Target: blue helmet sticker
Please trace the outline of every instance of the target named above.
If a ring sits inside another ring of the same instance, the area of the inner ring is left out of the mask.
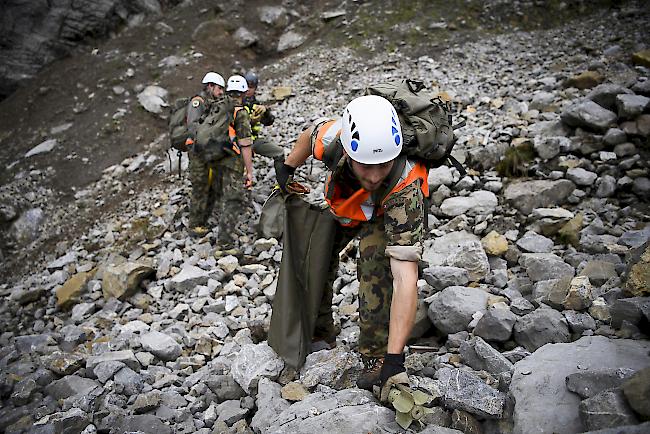
[[[401,139],[399,131],[397,128],[397,123],[395,117],[396,115],[393,109],[392,119],[391,117],[391,119],[393,124],[392,129],[392,133],[396,146],[400,146],[401,142]]]
[[[356,124],[353,120],[351,115],[348,110],[348,119],[350,124],[351,136],[352,140],[351,138],[350,146],[352,151],[355,152],[358,150],[359,145],[360,135]]]

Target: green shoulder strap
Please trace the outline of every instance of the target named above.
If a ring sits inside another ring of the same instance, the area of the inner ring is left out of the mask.
[[[391,190],[397,185],[400,180],[405,167],[406,166],[407,156],[402,154],[396,158],[390,172],[385,181],[380,188],[370,196],[375,204],[375,209],[373,213],[373,218]]]

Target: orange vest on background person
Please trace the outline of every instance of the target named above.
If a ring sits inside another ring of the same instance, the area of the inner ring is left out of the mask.
[[[236,118],[238,112],[244,108],[245,107],[239,106],[234,108],[233,116],[233,120],[231,124],[229,126],[228,132],[230,140],[232,143],[236,143],[236,133],[234,125],[234,121]]]
[[[338,218],[339,223],[348,227],[354,227],[371,219],[375,215],[379,216],[383,214],[383,206],[388,197],[402,190],[416,181],[421,180],[420,188],[425,196],[429,196],[428,171],[424,163],[407,161],[401,179],[381,200],[379,204],[374,203],[370,193],[361,187],[351,194],[344,197],[341,186],[332,179],[332,173],[329,174],[325,184],[325,199],[334,215]],[[328,145],[335,146],[340,134],[340,123],[334,119],[320,124],[316,128],[312,153],[314,158],[323,161]]]

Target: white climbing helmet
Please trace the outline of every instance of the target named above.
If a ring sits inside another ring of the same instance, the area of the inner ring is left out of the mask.
[[[363,164],[381,164],[392,160],[400,154],[403,140],[398,116],[392,104],[384,98],[374,95],[366,95],[352,100],[345,108],[342,118],[341,141],[346,152],[353,160]]]
[[[214,72],[207,72],[202,81],[202,84],[206,84],[213,83],[219,86],[224,87],[225,87],[225,81],[223,77],[219,74]]]
[[[230,91],[245,92],[248,90],[248,85],[245,78],[240,75],[234,75],[229,78],[227,84],[226,91]]]

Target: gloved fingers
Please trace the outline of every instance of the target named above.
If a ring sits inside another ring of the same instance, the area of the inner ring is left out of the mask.
[[[310,192],[310,191],[309,187],[303,185],[297,182],[293,181],[287,183],[286,188],[287,193],[304,194],[306,194]]]
[[[409,380],[408,376],[406,372],[401,372],[397,374],[390,377],[380,389],[380,394],[379,398],[382,403],[387,403],[391,390],[399,385],[409,385]]]

